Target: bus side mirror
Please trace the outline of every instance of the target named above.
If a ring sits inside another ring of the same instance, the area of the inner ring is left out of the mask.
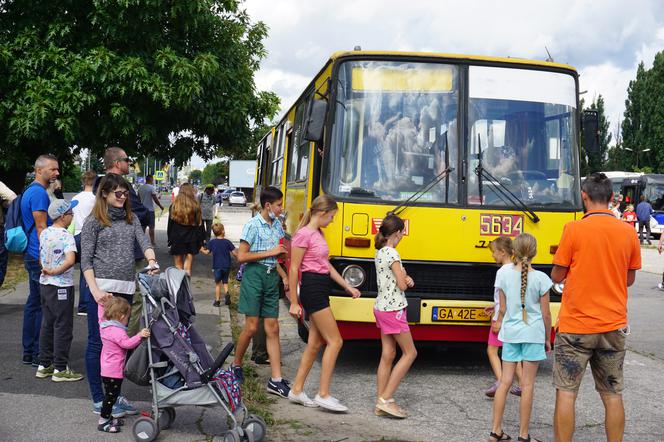
[[[599,115],[597,110],[584,110],[582,114],[582,133],[584,149],[587,154],[598,154],[600,150],[599,141]]]
[[[304,131],[304,139],[311,142],[321,142],[323,137],[323,131],[327,109],[327,100],[311,99],[309,106]]]

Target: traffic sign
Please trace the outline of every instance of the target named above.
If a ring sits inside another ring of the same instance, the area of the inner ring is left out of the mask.
[[[156,172],[155,170],[154,179],[157,181],[161,181],[166,179],[166,172],[162,170],[157,170]]]

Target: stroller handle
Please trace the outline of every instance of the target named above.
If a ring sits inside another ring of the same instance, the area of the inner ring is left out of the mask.
[[[222,350],[215,360],[212,366],[206,371],[201,375],[201,379],[204,383],[208,383],[212,379],[214,375],[217,371],[224,363],[232,351],[234,347],[234,343],[228,343]]]

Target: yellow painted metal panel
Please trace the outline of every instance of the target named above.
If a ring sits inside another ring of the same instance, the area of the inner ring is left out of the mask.
[[[352,235],[357,236],[365,236],[369,234],[369,218],[368,214],[364,213],[353,213],[352,218],[351,225],[352,223],[351,231]]]
[[[493,263],[488,244],[499,235],[482,234],[482,221],[491,216],[510,215],[522,219],[522,231],[533,234],[538,242],[538,253],[533,261],[538,264],[551,264],[553,256],[550,252],[550,247],[558,244],[564,224],[575,219],[575,213],[537,212],[541,220],[537,223],[532,223],[521,211],[495,209],[473,208],[452,208],[408,207],[400,216],[407,221],[407,233],[397,248],[403,260],[432,261],[470,262]],[[343,214],[344,224],[342,228],[343,239],[350,236],[361,236],[372,240],[376,229],[387,212],[395,206],[349,203],[345,203]],[[369,228],[366,235],[357,235],[352,233],[353,216],[357,213],[365,213],[369,215]],[[344,247],[341,251],[344,257],[372,258],[375,254],[373,247],[367,248]]]
[[[305,190],[303,186],[299,187],[295,187],[291,186],[286,189],[285,196],[284,209],[287,214],[285,225],[286,232],[290,234],[294,234],[303,216],[304,212]]]
[[[433,69],[414,69],[408,70],[384,68],[376,69],[357,67],[352,69],[352,89],[358,91],[416,91],[439,92],[448,92],[452,90],[453,83],[453,79],[455,71],[450,67],[444,66]]]

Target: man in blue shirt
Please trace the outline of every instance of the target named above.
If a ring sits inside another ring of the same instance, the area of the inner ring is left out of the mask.
[[[639,240],[642,245],[643,241],[642,235],[643,229],[645,227],[647,234],[646,238],[647,244],[651,245],[651,237],[650,218],[654,211],[650,203],[646,200],[645,195],[640,195],[640,201],[636,208],[636,214],[638,222],[639,228]]]
[[[21,204],[21,211],[23,226],[28,237],[28,244],[24,258],[24,265],[29,277],[29,293],[24,309],[22,341],[23,347],[23,357],[22,362],[36,367],[40,364],[38,358],[39,350],[39,337],[42,315],[39,279],[41,272],[41,268],[39,260],[39,238],[42,231],[53,223],[47,213],[50,201],[46,190],[50,184],[59,177],[59,165],[56,157],[48,154],[38,156],[34,166],[35,180],[23,193]]]

